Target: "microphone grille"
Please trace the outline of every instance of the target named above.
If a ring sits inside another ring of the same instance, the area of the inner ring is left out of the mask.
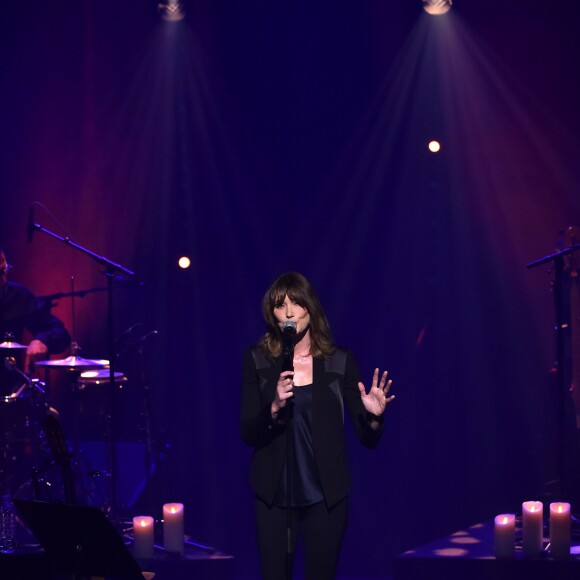
[[[283,332],[286,333],[292,333],[292,334],[296,333],[296,329],[297,325],[295,321],[288,320],[284,322],[283,327]]]

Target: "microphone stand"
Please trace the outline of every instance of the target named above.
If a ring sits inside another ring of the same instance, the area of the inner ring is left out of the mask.
[[[554,299],[556,323],[555,327],[556,333],[556,366],[557,388],[558,440],[558,496],[562,496],[564,485],[565,464],[564,453],[566,419],[566,393],[567,389],[565,373],[565,344],[564,335],[567,325],[565,319],[562,295],[564,263],[564,256],[572,253],[580,249],[580,244],[573,244],[567,248],[534,261],[527,264],[528,269],[547,263],[553,262],[555,274],[553,284]]]
[[[154,508],[153,503],[153,491],[151,487],[153,475],[160,461],[155,438],[153,433],[151,401],[151,387],[145,369],[145,362],[144,347],[148,339],[158,334],[158,330],[153,330],[141,337],[137,342],[137,370],[138,382],[142,392],[142,409],[141,413],[143,420],[143,424],[145,436],[145,476],[143,484],[145,493],[144,502],[146,509],[150,511]]]
[[[113,324],[114,320],[113,288],[116,273],[121,273],[127,276],[135,276],[134,272],[78,244],[67,237],[63,237],[31,221],[29,225],[29,238],[31,242],[33,231],[39,231],[90,257],[103,267],[103,272],[107,280],[108,311],[107,320],[107,340],[109,355],[109,427],[108,431],[109,479],[109,488],[110,496],[109,513],[114,513],[117,507],[117,452],[116,448],[117,432],[115,367],[115,345]]]
[[[287,528],[286,533],[286,560],[285,564],[286,580],[291,580],[292,574],[292,535],[291,533],[292,523],[291,495],[292,475],[293,442],[292,437],[293,433],[292,410],[291,401],[288,399],[287,406],[286,439],[286,524]],[[294,350],[294,346],[293,342],[294,334],[286,331],[283,337],[283,361],[282,372],[287,371],[294,371],[293,362]]]

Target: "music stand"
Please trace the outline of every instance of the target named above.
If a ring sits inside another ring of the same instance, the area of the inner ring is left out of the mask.
[[[127,580],[143,580],[143,575],[136,561],[113,525],[102,511],[96,507],[35,501],[15,498],[14,503],[20,515],[46,551],[52,563],[52,571],[58,574],[81,576],[96,576]]]

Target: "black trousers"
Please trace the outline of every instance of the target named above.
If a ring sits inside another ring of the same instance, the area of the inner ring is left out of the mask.
[[[329,510],[324,502],[301,508],[291,508],[291,551],[293,556],[297,536],[300,532],[304,547],[305,575],[306,580],[334,580],[339,554],[347,523],[348,509],[348,497]],[[262,575],[263,580],[283,580],[286,576],[287,544],[287,508],[274,506],[270,508],[257,497],[255,504],[255,510]]]

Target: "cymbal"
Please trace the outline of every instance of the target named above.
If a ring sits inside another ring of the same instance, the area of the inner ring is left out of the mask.
[[[0,344],[0,349],[24,349],[29,348],[25,345],[23,345],[13,341],[5,341],[1,343]]]
[[[64,359],[58,360],[52,360],[38,361],[33,364],[38,367],[43,367],[64,370],[80,370],[84,371],[92,369],[101,369],[109,366],[109,361],[102,359],[85,359],[79,356],[72,355]]]

